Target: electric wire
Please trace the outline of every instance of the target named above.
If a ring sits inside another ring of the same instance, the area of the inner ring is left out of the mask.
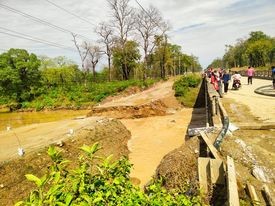
[[[48,43],[38,40],[33,39],[31,38],[25,37],[15,34],[8,33],[6,32],[0,31],[0,33],[15,37],[24,39],[40,43],[49,45],[50,46],[51,46],[63,49],[70,50],[71,52],[71,49],[66,48],[62,47],[52,44]]]
[[[135,1],[139,6],[149,17],[151,21],[153,21],[156,25],[157,26],[162,30],[164,28],[161,28],[161,27],[154,19],[153,20],[151,16],[145,8],[136,0]]]
[[[93,26],[97,26],[95,24],[87,20],[82,17],[77,15],[72,12],[70,12],[70,11],[66,9],[61,6],[57,5],[58,4],[51,2],[53,1],[45,0],[47,2],[56,7],[77,18]]]
[[[43,42],[44,45],[44,43],[52,46],[56,46],[60,48],[71,50],[74,50],[75,52],[75,49],[71,47],[68,47],[64,45],[58,43],[52,42],[45,40],[35,37],[25,34],[15,31],[2,27],[0,27],[0,29],[5,30],[9,32],[16,33],[14,34],[22,35],[24,37],[28,38],[29,40],[33,40],[38,42],[41,43]]]
[[[78,34],[69,30],[53,24],[51,23],[36,17],[23,12],[8,6],[1,3],[0,2],[0,7],[2,8],[10,11],[25,17],[26,18],[30,19],[41,24],[43,24],[50,27],[65,33],[75,34],[80,37],[87,40],[89,40],[91,39],[80,34]]]

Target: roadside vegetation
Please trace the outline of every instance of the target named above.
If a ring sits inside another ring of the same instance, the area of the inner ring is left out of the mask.
[[[36,56],[23,49],[12,48],[0,55],[0,108],[2,104],[13,110],[29,108],[37,109],[62,107],[69,108],[78,108],[87,104],[92,105],[100,101],[109,95],[112,95],[130,86],[139,86],[144,87],[148,86],[158,79],[165,79],[169,76],[181,75],[187,72],[195,72],[202,69],[197,57],[193,55],[189,55],[182,52],[181,46],[170,43],[167,34],[170,28],[169,24],[162,16],[158,9],[152,6],[145,9],[147,10],[134,8],[130,5],[129,0],[108,0],[109,10],[107,21],[101,22],[92,29],[98,37],[98,41],[90,42],[86,40],[81,40],[81,37],[76,34],[72,34],[72,39],[77,52],[79,56],[79,65],[70,60],[63,57],[50,58],[46,56]],[[108,65],[103,68],[98,68],[99,62]],[[103,56],[106,56],[103,62]]]
[[[195,103],[196,99],[198,95],[199,90],[199,86],[202,80],[201,76],[198,74],[189,74],[185,76],[183,76],[174,83],[173,88],[175,91],[175,95],[180,102],[185,106],[189,107],[193,107]]]
[[[226,51],[222,58],[218,58],[214,60],[208,67],[212,67],[217,68],[219,67],[224,68],[239,68],[245,67],[247,69],[249,65],[254,67],[258,70],[270,70],[271,66],[275,64],[275,38],[267,35],[261,31],[252,31],[247,38],[242,38],[238,39],[234,45],[226,45]]]
[[[80,148],[85,154],[79,156],[79,166],[72,169],[68,169],[69,161],[63,158],[60,152],[52,146],[48,150],[48,154],[53,162],[49,169],[48,173],[40,178],[32,174],[26,174],[26,178],[30,181],[36,184],[37,189],[32,192],[26,200],[18,202],[15,206],[24,205],[98,205],[184,205],[201,205],[199,196],[193,195],[188,195],[183,191],[168,191],[161,186],[161,180],[155,180],[146,186],[145,192],[131,183],[129,173],[130,173],[131,165],[127,159],[123,157],[116,161],[112,161],[112,155],[105,159],[97,156],[96,153],[100,148],[97,142],[92,146],[85,145]]]

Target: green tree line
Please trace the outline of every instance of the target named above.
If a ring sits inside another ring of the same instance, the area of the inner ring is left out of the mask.
[[[51,58],[44,56],[37,57],[35,54],[29,54],[25,49],[11,49],[4,53],[0,54],[0,105],[6,105],[12,110],[22,108],[34,108],[38,110],[45,108],[66,107],[79,107],[89,103],[95,103],[100,101],[107,96],[114,94],[123,90],[130,86],[135,86],[146,87],[152,84],[159,78],[165,78],[169,75],[173,75],[182,74],[187,71],[192,71],[192,69],[199,65],[195,57],[186,55],[180,52],[180,47],[168,43],[165,50],[166,69],[161,72],[160,66],[163,62],[160,56],[162,51],[161,45],[156,47],[158,50],[150,56],[148,63],[150,70],[148,70],[146,80],[143,79],[143,63],[138,61],[140,55],[137,47],[137,43],[133,41],[126,42],[127,55],[126,58],[127,69],[124,75],[120,69],[116,69],[116,65],[119,67],[122,57],[120,48],[114,48],[113,59],[114,69],[112,69],[112,81],[109,81],[108,67],[94,74],[83,71],[72,61],[64,57]],[[129,76],[129,80],[124,80],[123,76]]]
[[[226,45],[225,53],[222,58],[218,58],[214,60],[208,67],[226,67],[224,68],[241,67],[250,65],[254,67],[268,67],[275,64],[275,37],[271,37],[267,35],[261,31],[252,31],[249,35],[249,37],[244,39],[238,39],[235,45]]]
[[[128,0],[108,0],[110,12],[110,17],[108,21],[99,23],[95,30],[99,37],[98,44],[87,42],[78,42],[77,35],[73,34],[73,41],[78,52],[81,62],[80,66],[63,56],[52,58],[43,55],[38,57],[34,54],[29,54],[26,50],[13,48],[4,53],[0,54],[0,105],[7,105],[11,110],[21,108],[30,108],[42,109],[46,107],[67,107],[71,105],[77,107],[90,103],[98,102],[107,96],[123,90],[129,86],[137,85],[143,87],[150,85],[157,79],[165,79],[169,76],[180,75],[189,72],[196,72],[202,69],[197,57],[193,55],[189,55],[182,52],[181,46],[171,43],[167,34],[170,28],[168,24],[163,18],[160,13],[155,7],[151,6],[149,8],[135,9],[131,7]],[[98,62],[102,61],[102,55],[106,55],[108,62],[106,67],[96,70]]]

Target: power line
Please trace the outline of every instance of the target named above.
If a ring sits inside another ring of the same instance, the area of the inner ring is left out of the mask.
[[[95,24],[87,20],[82,17],[77,15],[62,7],[48,0],[44,0],[56,7],[66,12],[67,13],[68,13],[77,18],[83,21],[84,21],[89,24],[93,26],[97,26]]]
[[[157,27],[159,27],[159,28],[162,32],[162,36],[165,32],[165,29],[164,29],[158,24],[159,23],[154,20],[154,18],[153,20],[151,16],[145,8],[136,0],[135,1],[139,6],[149,17],[152,22],[154,22]]]
[[[49,44],[51,43],[46,43],[46,42],[34,39],[27,37],[22,36],[15,34],[8,33],[6,32],[0,31],[0,33],[15,37],[24,39],[40,43],[49,45],[55,47],[68,50],[72,51],[71,50],[73,49],[70,49],[62,47],[55,45],[53,44],[55,43]]]
[[[154,22],[156,25],[157,26],[161,29],[162,29],[157,22],[153,19],[152,18],[151,16],[145,8],[136,0],[135,1],[144,12],[149,16],[150,20]]]
[[[22,35],[24,37],[28,38],[30,40],[34,40],[40,42],[38,43],[42,43],[42,42],[52,46],[57,46],[61,48],[71,50],[75,50],[74,48],[70,47],[68,47],[64,45],[58,43],[52,42],[42,39],[35,37],[22,33],[15,31],[2,27],[0,27],[0,29],[5,30],[9,32],[16,33],[14,34]]]
[[[58,26],[46,21],[41,19],[28,14],[20,11],[11,7],[8,6],[0,3],[0,7],[25,17],[26,18],[28,18],[32,20],[45,25],[60,31],[65,33],[76,34],[76,33],[64,28]],[[78,34],[76,35],[85,39],[89,40],[90,39],[80,34]]]

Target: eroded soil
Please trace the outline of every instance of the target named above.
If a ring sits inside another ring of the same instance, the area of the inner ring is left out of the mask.
[[[194,114],[194,109],[183,108],[176,100],[172,87],[174,80],[170,79],[169,81],[159,83],[145,91],[141,91],[133,89],[128,96],[124,94],[109,98],[96,107],[90,114],[89,118],[61,121],[50,123],[31,125],[6,132],[0,140],[9,144],[3,147],[2,160],[0,171],[1,180],[0,182],[3,186],[0,190],[0,196],[3,197],[0,201],[0,205],[11,205],[19,199],[25,197],[29,192],[33,185],[25,180],[24,174],[28,173],[32,173],[38,176],[42,175],[49,164],[49,159],[46,154],[46,149],[38,149],[63,140],[66,144],[61,148],[69,159],[78,157],[79,151],[79,147],[84,144],[91,144],[98,140],[103,148],[103,154],[112,153],[117,157],[124,155],[129,156],[130,160],[134,165],[131,174],[136,183],[143,187],[155,173],[156,168],[160,163],[166,167],[162,158],[170,152],[170,160],[177,161],[177,158],[183,153],[189,151],[185,149],[185,137],[188,125],[191,124]],[[192,148],[193,152],[185,156],[184,160],[179,164],[175,164],[167,174],[161,174],[168,177],[172,170],[184,174],[182,178],[191,175],[194,179],[194,173],[197,145]],[[22,158],[18,158],[16,153],[18,146],[18,142],[12,133],[20,134],[21,145],[26,149],[26,155]],[[184,162],[189,163],[190,167],[180,167],[185,164]],[[199,117],[195,118],[196,122],[202,118],[199,111]],[[74,130],[73,136],[69,133],[70,129]],[[112,118],[120,118],[121,122]],[[164,171],[162,168],[158,171]]]

